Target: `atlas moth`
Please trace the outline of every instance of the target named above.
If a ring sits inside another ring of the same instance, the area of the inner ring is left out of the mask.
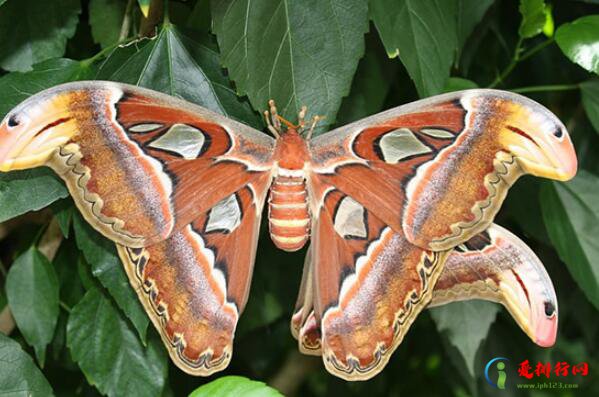
[[[558,305],[550,278],[535,254],[519,238],[492,222],[511,185],[524,173],[564,181],[576,175],[577,159],[566,128],[550,111],[530,99],[504,91],[476,89],[441,95],[397,107],[313,138],[306,122],[306,109],[301,110],[297,126],[281,120],[272,101],[266,113],[267,125],[274,137],[194,104],[147,89],[112,82],[90,81],[64,84],[36,94],[9,112],[0,125],[0,170],[4,172],[48,165],[63,179],[81,214],[93,227],[116,244],[127,275],[175,364],[190,374],[206,376],[225,368],[231,359],[234,330],[248,297],[263,206],[267,205],[270,236],[277,247],[293,252],[309,242],[298,302],[292,320],[292,331],[304,353],[321,355],[325,366],[332,374],[348,380],[366,380],[381,371],[419,313],[427,306],[474,298],[503,302],[522,329],[540,346],[551,346],[556,338]]]

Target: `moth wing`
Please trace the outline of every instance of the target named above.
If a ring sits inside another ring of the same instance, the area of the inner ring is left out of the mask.
[[[11,111],[5,120],[17,120],[19,133],[0,137],[0,145],[11,168],[29,168],[36,165],[49,165],[64,179],[75,202],[87,221],[108,238],[120,244],[131,247],[147,246],[165,239],[174,231],[188,224],[217,203],[271,170],[274,140],[261,132],[200,107],[170,96],[138,87],[111,82],[91,81],[64,84],[36,94]]]
[[[539,104],[517,94],[493,90],[472,90],[437,96],[405,105],[362,120],[317,137],[309,143],[313,159],[309,169],[318,178],[353,198],[396,231],[403,231],[407,240],[423,248],[439,251],[449,249],[466,241],[489,226],[513,182],[523,173],[563,180],[571,178],[576,173],[576,157],[572,144],[563,124],[550,112]]]
[[[207,376],[226,367],[231,357],[234,333],[238,319],[246,304],[250,285],[256,250],[263,204],[269,181],[268,177],[262,177],[222,200],[187,226],[182,228],[163,241],[144,248],[133,248],[117,245],[119,253],[131,283],[150,318],[159,332],[172,359],[183,371],[195,375]]]
[[[308,338],[314,353],[318,353],[318,323],[320,327],[322,355],[326,368],[335,375],[347,380],[367,380],[381,371],[419,313],[430,301],[434,284],[441,271],[446,253],[427,251],[410,243],[401,232],[396,232],[351,197],[335,189],[325,189],[314,219],[312,249],[314,288],[314,317],[303,323],[300,334]]]
[[[540,260],[526,244],[512,233],[494,223],[486,231],[476,236],[464,244],[457,247],[449,256],[433,292],[432,307],[456,301],[475,299],[482,299],[498,302],[504,305],[521,328],[536,344],[546,347],[551,346],[555,343],[558,320],[558,305],[553,285],[549,276]]]

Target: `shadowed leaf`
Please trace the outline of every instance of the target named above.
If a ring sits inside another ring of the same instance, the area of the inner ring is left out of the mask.
[[[440,93],[447,81],[458,43],[456,21],[457,6],[454,1],[435,0],[429,1],[405,0],[372,0],[370,4],[371,16],[388,53],[389,57],[399,57],[415,84],[420,97],[424,97]]]
[[[597,238],[599,231],[599,177],[581,169],[575,179],[566,183],[545,183],[541,191],[542,212],[549,236],[560,257],[566,264],[571,274],[590,301],[599,309],[599,246]]]
[[[463,357],[471,376],[474,376],[474,366],[476,353],[480,346],[487,336],[490,326],[495,320],[500,308],[498,304],[482,301],[475,300],[455,303],[430,309],[431,315],[436,324],[439,331],[446,334],[450,341],[459,351]]]
[[[149,320],[142,307],[134,291],[130,286],[126,275],[116,251],[114,243],[105,238],[93,229],[77,214],[73,221],[76,241],[79,248],[82,252],[87,262],[91,265],[92,273],[108,291],[125,314],[130,319],[142,340],[145,340]]]
[[[26,0],[12,0],[3,5],[0,14],[0,67],[10,71],[25,71],[30,70],[32,65],[48,59],[63,56],[65,51],[67,40],[74,35],[81,8],[79,0],[58,0],[48,1]]]
[[[6,291],[9,305],[18,327],[28,344],[34,347],[38,361],[43,365],[45,358],[46,347],[52,340],[59,312],[59,287],[56,272],[46,257],[34,247],[32,247],[17,258],[11,267],[6,280]]]
[[[159,396],[164,386],[167,370],[167,356],[163,346],[155,335],[148,339],[147,347],[142,345],[134,330],[117,308],[98,288],[91,288],[72,310],[67,325],[67,344],[73,358],[81,368],[90,384],[95,385],[100,392],[109,396]]]
[[[3,396],[26,397],[45,397],[53,395],[52,388],[42,373],[37,367],[31,357],[25,353],[19,344],[0,333],[0,378],[1,392]]]

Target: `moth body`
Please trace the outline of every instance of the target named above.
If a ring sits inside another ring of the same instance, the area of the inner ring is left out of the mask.
[[[305,141],[295,129],[289,129],[278,138],[275,148],[275,156],[278,166],[275,171],[275,175],[270,189],[269,200],[269,228],[272,241],[277,247],[286,251],[296,251],[303,247],[310,237],[310,229],[311,223],[306,186],[305,165],[308,159],[308,150]]]

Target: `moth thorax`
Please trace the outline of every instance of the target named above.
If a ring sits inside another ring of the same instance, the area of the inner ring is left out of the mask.
[[[309,238],[310,224],[310,217],[307,199],[306,184],[304,176],[299,174],[286,176],[285,172],[280,172],[275,178],[270,190],[269,203],[269,226],[271,238],[275,245],[279,248],[288,251],[295,251],[303,247]]]

